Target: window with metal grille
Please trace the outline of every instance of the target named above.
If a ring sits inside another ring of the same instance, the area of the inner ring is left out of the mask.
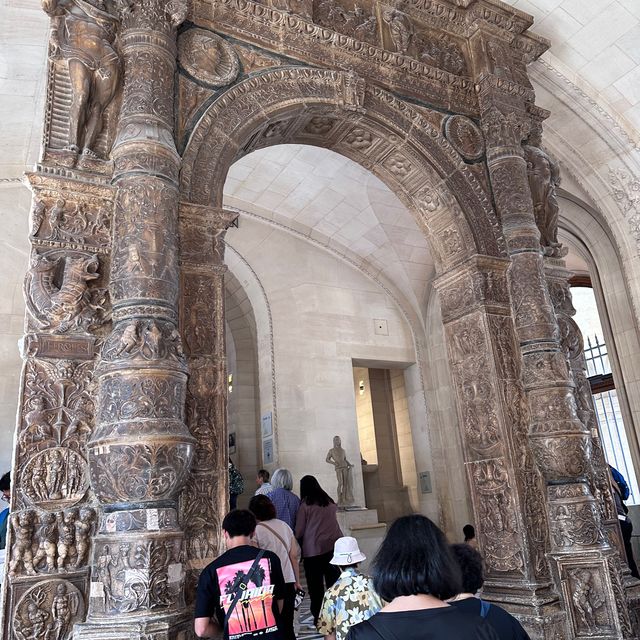
[[[602,438],[602,442],[607,460],[614,467],[626,478],[631,493],[626,504],[640,504],[640,494],[621,411],[609,360],[608,350],[604,338],[593,289],[582,279],[580,284],[572,286],[573,303],[576,310],[575,320],[583,335],[587,373],[591,388],[595,410]]]

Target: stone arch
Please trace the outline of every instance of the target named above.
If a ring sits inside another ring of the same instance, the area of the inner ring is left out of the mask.
[[[293,142],[327,147],[352,159],[371,171],[391,188],[415,216],[427,235],[440,273],[475,254],[505,257],[505,248],[498,220],[488,195],[473,165],[468,165],[440,132],[446,117],[441,113],[415,107],[349,73],[300,67],[283,67],[254,75],[231,87],[214,100],[193,127],[184,152],[180,183],[182,201],[220,208],[226,174],[232,163],[253,150],[267,146]]]
[[[297,67],[284,67],[252,75],[215,97],[192,127],[183,155],[179,197],[188,209],[202,216],[199,225],[206,227],[207,211],[215,217],[223,211],[223,189],[228,169],[235,161],[254,150],[276,144],[295,143],[322,146],[346,156],[365,167],[387,185],[414,215],[434,254],[447,349],[452,372],[466,471],[480,540],[487,563],[487,593],[506,603],[524,590],[543,594],[549,603],[553,601],[545,555],[548,544],[545,536],[530,536],[530,521],[542,522],[543,496],[527,446],[526,417],[519,378],[520,360],[517,351],[506,274],[508,263],[503,234],[489,194],[485,162],[466,162],[442,133],[448,115],[410,104],[377,87],[367,85],[352,73]],[[464,154],[484,159],[482,137],[478,130],[480,152]],[[220,441],[224,443],[224,423],[218,425]],[[189,307],[190,301],[183,292],[182,306]]]

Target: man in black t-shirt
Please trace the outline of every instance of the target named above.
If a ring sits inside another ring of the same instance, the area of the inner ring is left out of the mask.
[[[529,636],[517,619],[499,606],[482,600],[474,596],[484,584],[483,561],[479,552],[466,544],[453,544],[451,548],[453,556],[458,562],[462,576],[462,586],[463,592],[448,602],[453,607],[482,617],[493,627],[500,640],[530,640]]]
[[[250,640],[259,638],[263,640],[283,640],[283,635],[278,625],[283,603],[285,585],[280,562],[276,554],[270,551],[261,551],[250,543],[256,527],[255,516],[247,510],[234,510],[225,516],[222,526],[228,550],[207,566],[200,576],[197,592],[195,612],[195,632],[199,638],[218,638],[223,631],[225,640]],[[255,561],[260,553],[264,554],[255,565]],[[241,596],[236,600],[238,592]]]

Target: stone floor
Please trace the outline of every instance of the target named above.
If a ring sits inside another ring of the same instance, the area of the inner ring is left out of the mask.
[[[309,628],[306,621],[309,620],[312,624],[312,618],[310,610],[310,600],[307,592],[297,613],[295,620],[295,631],[296,635],[299,640],[318,640],[324,637],[313,629]],[[302,587],[307,590],[306,584],[302,578]]]

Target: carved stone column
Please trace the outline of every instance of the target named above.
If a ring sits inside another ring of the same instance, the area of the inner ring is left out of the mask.
[[[599,427],[593,403],[591,388],[587,375],[587,371],[582,334],[573,317],[577,311],[573,306],[569,280],[572,275],[561,256],[565,253],[557,250],[556,255],[545,256],[545,272],[560,331],[560,340],[569,365],[574,385],[577,411],[580,420],[588,427],[591,437],[591,472],[588,479],[589,485],[598,505],[602,524],[609,544],[617,551],[629,604],[631,622],[636,636],[640,633],[640,583],[632,577],[628,566],[620,527],[610,482],[610,472],[605,456]]]
[[[98,371],[98,394],[96,428],[88,445],[92,487],[104,511],[94,545],[87,624],[76,626],[75,638],[136,638],[172,639],[184,637],[191,623],[186,614],[184,596],[183,533],[178,523],[177,501],[190,469],[194,441],[185,424],[187,368],[178,328],[178,198],[177,179],[180,161],[173,140],[173,95],[176,53],[176,28],[184,17],[186,3],[151,0],[119,3],[121,24],[120,45],[123,57],[123,97],[112,156],[114,163],[113,183],[117,188],[113,230],[113,258],[110,284],[114,326],[103,346]]]
[[[520,378],[520,358],[511,313],[506,273],[509,262],[495,258],[479,257],[461,268],[439,277],[436,285],[440,295],[445,332],[463,439],[464,455],[474,509],[478,539],[486,564],[485,597],[504,604],[522,620],[533,639],[564,637],[563,615],[552,589],[553,584],[546,556],[549,543],[544,498],[544,485],[527,443],[528,409]]]
[[[228,445],[226,423],[227,393],[228,389],[224,318],[224,275],[227,269],[224,263],[224,237],[226,229],[237,218],[237,213],[186,203],[180,203],[180,247],[181,281],[180,325],[185,344],[190,372],[187,394],[187,424],[196,441],[194,461],[191,474],[182,497],[182,521],[186,539],[187,571],[187,602],[193,601],[200,571],[221,552],[221,520],[228,509]]]
[[[616,554],[606,539],[598,507],[588,483],[591,471],[591,436],[587,427],[578,417],[572,376],[561,345],[557,322],[546,284],[540,237],[521,143],[530,131],[530,117],[513,101],[500,102],[494,94],[491,106],[485,107],[482,120],[487,142],[487,158],[492,186],[510,256],[509,283],[517,333],[523,360],[523,381],[531,413],[529,442],[540,470],[547,484],[547,505],[551,538],[552,568],[568,614],[568,637],[617,638],[633,638]]]

